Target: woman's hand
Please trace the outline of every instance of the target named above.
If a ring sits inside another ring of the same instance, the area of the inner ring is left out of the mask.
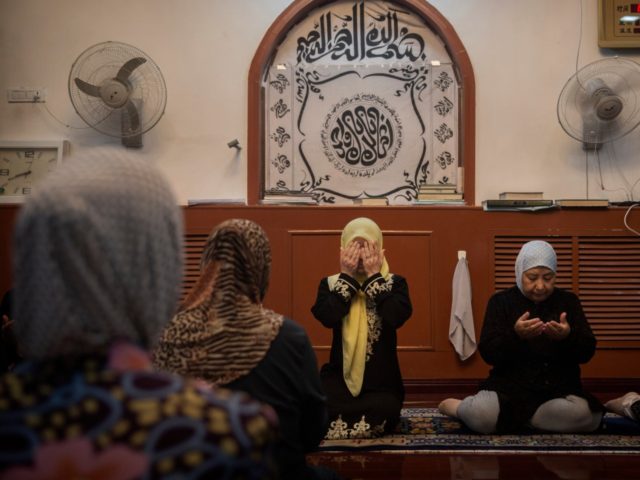
[[[530,312],[526,312],[520,317],[519,317],[514,326],[514,329],[517,335],[522,339],[528,339],[536,337],[542,334],[545,329],[545,324],[539,318],[529,319]]]
[[[363,267],[368,278],[380,272],[384,258],[384,250],[381,250],[375,241],[371,242],[366,241],[363,246],[362,251]]]
[[[3,331],[12,328],[13,322],[13,320],[10,320],[8,316],[6,315],[2,315],[2,323],[1,328]]]
[[[544,333],[550,338],[554,340],[561,340],[567,337],[571,330],[570,326],[566,319],[566,312],[562,312],[560,316],[559,322],[555,321],[551,321],[545,324],[544,325]]]
[[[340,265],[341,273],[344,273],[352,277],[355,277],[358,266],[358,262],[360,258],[361,252],[360,253],[361,248],[357,242],[352,241],[345,247],[340,249]]]

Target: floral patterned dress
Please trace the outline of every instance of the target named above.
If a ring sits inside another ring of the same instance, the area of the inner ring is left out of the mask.
[[[222,390],[212,390],[173,375],[152,371],[147,353],[130,343],[116,343],[107,354],[22,363],[16,370],[0,377],[0,479],[67,479],[74,478],[112,480],[166,478],[173,475],[180,478],[223,478],[263,479],[272,477],[272,446],[277,420],[272,410],[252,400],[244,394]]]

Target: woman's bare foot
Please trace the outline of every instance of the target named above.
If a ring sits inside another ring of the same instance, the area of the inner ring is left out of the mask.
[[[457,411],[460,404],[461,400],[454,398],[449,398],[444,400],[439,404],[438,408],[441,413],[453,417],[457,417]]]
[[[604,405],[606,409],[612,412],[622,416],[629,416],[628,409],[630,408],[631,404],[640,399],[640,395],[635,392],[629,392],[622,396],[608,401]]]

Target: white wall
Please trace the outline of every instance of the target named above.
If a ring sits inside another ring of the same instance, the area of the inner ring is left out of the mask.
[[[126,42],[148,53],[162,69],[168,90],[167,111],[156,127],[144,135],[144,148],[126,153],[148,157],[167,174],[181,204],[195,198],[243,198],[246,194],[246,150],[228,149],[227,142],[237,137],[246,148],[247,134],[247,76],[252,57],[265,32],[281,11],[290,3],[286,0],[92,0],[0,0],[0,140],[69,138],[73,155],[78,155],[102,143],[121,149],[118,141],[86,128],[68,128],[56,122],[39,104],[10,104],[5,101],[5,89],[18,86],[47,87],[47,106],[61,121],[74,127],[86,127],[70,103],[67,87],[69,69],[79,54],[89,46],[107,40]],[[476,201],[495,197],[504,190],[542,190],[547,198],[585,197],[585,155],[579,143],[564,133],[557,121],[556,100],[566,80],[575,72],[579,40],[581,2],[583,11],[583,30],[579,67],[606,56],[625,55],[640,61],[637,51],[602,50],[597,47],[597,1],[593,0],[434,0],[430,2],[451,22],[466,47],[474,67],[476,82]],[[640,179],[640,160],[635,152],[640,146],[640,128],[600,152],[604,184],[611,192],[600,190],[596,157],[590,156],[590,195],[625,201],[624,187]],[[640,198],[640,186],[636,186],[634,198]]]

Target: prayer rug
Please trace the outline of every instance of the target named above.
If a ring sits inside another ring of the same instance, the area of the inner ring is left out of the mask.
[[[411,453],[433,452],[438,453],[516,453],[611,454],[640,454],[640,424],[614,414],[606,414],[602,429],[595,433],[583,434],[550,434],[531,431],[516,435],[484,435],[474,433],[456,419],[440,414],[436,408],[407,408],[402,410],[400,422],[394,434],[378,438],[366,439],[325,440],[320,444],[319,451],[381,451]]]

